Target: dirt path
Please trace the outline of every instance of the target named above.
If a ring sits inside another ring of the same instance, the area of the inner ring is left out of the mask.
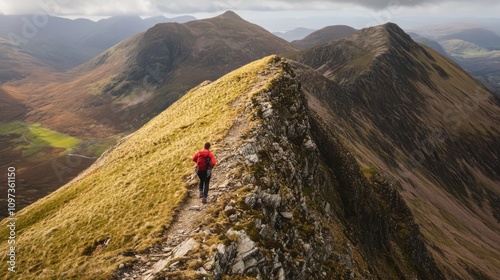
[[[149,280],[154,279],[155,273],[161,270],[167,263],[166,259],[171,255],[172,251],[175,247],[189,239],[192,235],[202,230],[199,226],[200,222],[207,213],[208,208],[217,201],[222,194],[228,192],[230,188],[227,177],[233,167],[231,164],[231,158],[236,157],[234,148],[236,143],[240,140],[241,133],[246,124],[244,118],[239,118],[234,123],[223,143],[220,144],[215,154],[217,161],[217,166],[214,168],[208,198],[208,204],[202,204],[198,189],[199,180],[194,172],[187,180],[188,186],[188,195],[186,201],[180,208],[174,220],[168,229],[165,234],[166,238],[161,244],[152,248],[146,253],[134,255],[137,260],[131,267],[122,267],[117,273],[118,279],[136,279]]]
[[[92,157],[81,155],[70,153],[69,152],[68,156],[79,157],[87,159],[97,159],[97,157],[93,156],[95,157]]]
[[[39,146],[35,144],[27,139],[25,136],[28,131],[30,131],[28,128],[22,135],[23,140],[34,146]]]

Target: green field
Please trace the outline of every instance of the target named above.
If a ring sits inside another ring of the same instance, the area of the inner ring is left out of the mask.
[[[9,136],[10,140],[9,140],[16,148],[21,150],[23,156],[29,156],[39,151],[44,147],[64,148],[66,150],[62,153],[69,153],[80,144],[81,140],[43,127],[39,124],[33,124],[17,121],[8,123],[0,124],[0,135],[5,136]]]

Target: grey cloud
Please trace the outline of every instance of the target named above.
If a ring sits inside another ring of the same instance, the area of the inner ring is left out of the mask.
[[[229,9],[244,10],[293,10],[308,9],[312,10],[340,4],[348,4],[361,6],[375,10],[380,10],[388,8],[407,7],[412,7],[426,5],[434,5],[443,3],[447,3],[453,6],[462,3],[470,3],[470,0],[318,0],[314,1],[302,0],[287,0],[251,1],[236,0],[200,1],[193,0],[177,1],[154,0],[150,2],[153,3],[162,11],[167,12],[212,12],[221,11]],[[498,5],[498,0],[477,0],[473,2],[477,5]]]
[[[311,10],[328,8],[340,4],[358,5],[375,10],[382,10],[387,8],[408,7],[427,5],[433,5],[446,3],[453,7],[462,3],[470,3],[470,0],[318,0],[314,1],[302,0],[279,0],[257,1],[229,0],[206,1],[204,0],[182,0],[178,1],[166,0],[136,0],[132,1],[126,0],[110,0],[106,1],[90,0],[3,0],[0,4],[0,12],[9,13],[33,13],[43,11],[50,11],[50,14],[59,15],[111,15],[132,13],[145,15],[163,13],[183,13],[206,12],[217,12],[230,9],[237,10],[252,10],[256,11],[269,10],[301,10],[306,9]],[[476,0],[473,4],[480,5],[498,5],[498,0]]]

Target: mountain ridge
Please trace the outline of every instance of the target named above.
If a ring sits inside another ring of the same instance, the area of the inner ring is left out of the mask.
[[[164,111],[103,155],[90,169],[59,190],[19,212],[18,233],[20,266],[30,268],[18,277],[48,279],[56,277],[127,277],[151,279],[155,277],[190,279],[197,277],[233,277],[296,279],[322,278],[447,279],[494,279],[500,270],[498,241],[499,237],[498,149],[500,110],[489,92],[449,59],[415,42],[394,23],[358,31],[352,36],[302,51],[288,52],[289,62],[275,55],[253,62],[214,81],[199,84]],[[146,64],[156,67],[146,75],[131,67],[126,74],[153,84],[158,77],[168,83],[166,76],[156,74],[170,71],[190,58],[182,44],[191,45],[197,25],[215,25],[220,21],[243,21],[230,13],[215,20],[199,21],[188,25],[163,24],[133,38],[86,65],[87,69],[112,69],[118,64],[129,65],[116,58],[127,53],[129,62],[135,60],[140,53],[130,52],[126,45],[144,45],[153,52]],[[219,163],[209,205],[192,205],[197,189],[190,156],[206,141],[212,142]],[[110,85],[107,98],[131,98],[119,90],[130,80],[105,74],[111,82],[102,84],[100,90]],[[177,211],[200,211],[199,220],[188,220],[189,227],[173,233]],[[232,50],[230,39],[217,41],[225,53]],[[0,227],[0,241],[8,235],[8,227]],[[75,81],[68,75],[60,78],[83,83],[88,77]],[[209,37],[219,32],[215,29],[203,34]],[[171,29],[191,31],[169,33]]]
[[[190,157],[191,150],[196,150],[199,138],[210,139],[215,145],[231,126],[231,121],[241,107],[231,107],[232,102],[239,98],[244,98],[266,84],[260,85],[253,89],[261,64],[255,63],[246,68],[253,74],[247,76],[245,71],[236,71],[227,77],[197,89],[171,107],[167,111],[145,126],[144,130],[136,132],[111,152],[107,153],[96,169],[19,212],[20,221],[18,225],[19,242],[27,245],[27,238],[36,236],[36,232],[47,225],[54,229],[44,244],[59,244],[47,247],[61,263],[68,259],[69,255],[82,260],[88,260],[87,264],[74,270],[66,277],[76,277],[80,275],[99,278],[117,268],[114,264],[128,260],[127,256],[118,256],[119,252],[140,248],[157,240],[164,228],[170,224],[176,207],[186,197],[185,176],[191,173],[192,167],[190,161],[183,160]],[[134,157],[130,152],[143,150],[136,158],[138,165],[131,168],[140,172],[125,179],[121,169],[130,156]],[[93,257],[92,253],[102,238],[106,239],[108,235],[113,241],[104,255],[98,255],[99,261],[90,261]],[[19,266],[36,267],[39,260],[27,257],[31,249],[23,246],[19,252]],[[139,179],[139,173],[148,172],[154,170],[166,176],[152,184]],[[94,208],[90,202],[100,192],[102,180],[107,180],[111,184],[98,196],[110,198]],[[51,278],[64,272],[63,266],[56,266],[38,276],[42,278]],[[207,112],[212,112],[210,116],[199,116],[188,113],[195,105]],[[69,212],[74,203],[93,209],[86,211]],[[209,93],[211,102],[200,102],[200,97]],[[19,277],[30,273],[28,269],[20,272]],[[232,79],[239,79],[242,83],[234,84]],[[145,217],[142,222],[134,219],[141,216]],[[42,253],[39,247],[31,253]],[[151,203],[161,209],[150,207]],[[137,237],[128,238],[129,233]],[[137,225],[130,228],[131,222]],[[65,242],[70,239],[73,245]],[[127,193],[132,194],[135,198],[130,197]],[[235,91],[227,91],[230,87]],[[184,121],[179,118],[184,115]],[[165,166],[165,161],[171,162]],[[171,122],[174,117],[177,121]]]
[[[442,274],[426,250],[410,212],[389,184],[375,178],[370,182],[363,176],[354,158],[336,139],[335,133],[318,118],[309,115],[305,97],[291,67],[279,57],[271,56],[243,67],[212,83],[200,85],[104,156],[100,162],[80,178],[20,212],[18,241],[25,245],[18,251],[20,266],[29,266],[32,270],[21,271],[19,277],[28,277],[34,273],[41,279],[63,276],[84,279],[106,276],[124,277],[142,259],[150,262],[147,248],[155,243],[161,251],[171,245],[178,246],[154,264],[154,269],[136,277],[173,277],[187,279],[205,273],[197,268],[211,262],[214,279],[239,275],[264,278],[307,279],[311,277],[385,277],[391,279],[418,277],[441,279]],[[200,222],[193,221],[193,231],[176,236],[161,235],[171,224],[175,210],[185,198],[189,188],[196,191],[196,183],[189,179],[192,166],[189,160],[189,151],[195,150],[200,137],[214,142],[215,155],[224,154],[218,161],[224,173],[219,173],[210,205],[197,208],[209,214]],[[64,259],[46,260],[43,272],[37,268],[40,252],[57,250]],[[211,113],[207,116],[183,113],[197,103],[201,95],[207,95],[207,100],[200,105]],[[158,164],[172,149],[171,164]],[[234,126],[239,127],[231,140],[225,138]],[[97,205],[90,202],[98,192],[102,198]],[[325,153],[318,146],[322,143],[332,148]],[[135,173],[151,173],[146,181]],[[111,181],[107,189],[102,189],[103,180]],[[388,229],[395,227],[404,229],[392,233]],[[193,137],[192,133],[203,127],[202,132]],[[75,214],[71,209],[78,211],[77,218],[67,219]],[[161,175],[176,179],[163,181]],[[172,123],[172,117],[185,116]],[[75,260],[83,265],[71,266]],[[124,163],[129,171],[123,172]],[[188,260],[202,259],[193,263]]]
[[[499,106],[495,104],[493,95],[455,63],[430,49],[416,44],[396,26],[390,24],[374,29],[361,30],[357,35],[308,50],[289,55],[294,60],[309,66],[305,68],[298,63],[294,67],[315,112],[324,115],[335,115],[327,123],[339,129],[339,135],[367,171],[367,176],[374,170],[385,170],[390,177],[401,183],[401,193],[417,218],[427,239],[431,244],[443,242],[433,234],[437,231],[473,239],[478,245],[465,245],[459,242],[441,246],[433,254],[447,273],[459,271],[461,277],[475,278],[475,274],[491,279],[498,270],[498,264],[481,261],[481,255],[496,256],[494,240],[498,238],[491,226],[497,223],[499,215],[497,204],[499,194],[495,187],[499,180],[498,165],[495,159],[499,152],[494,143],[498,141],[499,133],[494,124],[498,121]],[[376,34],[387,39],[379,42],[369,39],[369,34]],[[441,219],[456,222],[455,226],[445,223],[439,226]],[[457,225],[475,223],[474,229]],[[494,248],[483,251],[477,248]]]

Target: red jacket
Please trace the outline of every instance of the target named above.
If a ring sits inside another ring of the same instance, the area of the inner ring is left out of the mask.
[[[216,161],[214,155],[207,149],[202,149],[195,154],[192,159],[196,163],[198,170],[203,171],[207,170],[206,161],[207,157],[210,157],[210,167],[212,168],[216,165]]]

